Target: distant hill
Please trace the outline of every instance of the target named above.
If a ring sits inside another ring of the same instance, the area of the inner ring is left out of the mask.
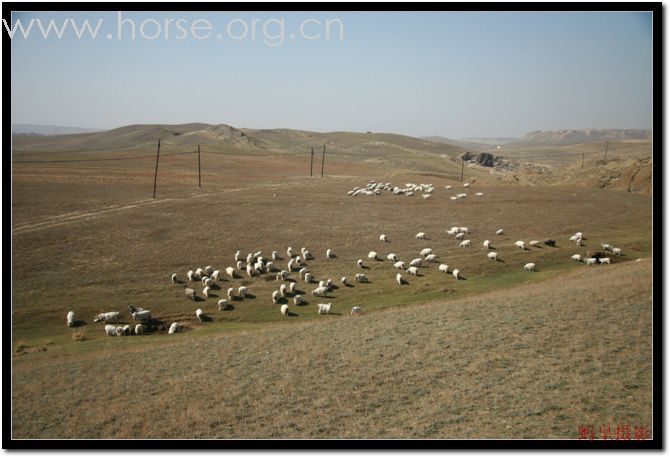
[[[641,140],[651,138],[651,130],[639,129],[571,129],[567,130],[558,130],[534,131],[526,134],[518,143],[530,145],[561,145],[609,141]]]
[[[11,127],[12,134],[27,135],[42,135],[46,136],[96,132],[102,131],[102,129],[95,129],[76,127],[57,126],[53,125],[31,124],[12,124]]]

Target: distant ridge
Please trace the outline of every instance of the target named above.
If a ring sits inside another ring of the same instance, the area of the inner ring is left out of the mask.
[[[35,124],[12,124],[11,127],[12,134],[37,135],[42,135],[46,136],[97,132],[103,131],[105,129],[96,129],[75,127]]]
[[[533,145],[561,145],[607,141],[614,141],[637,140],[651,139],[651,130],[641,129],[568,129],[566,130],[548,130],[544,131],[540,130],[530,132],[520,139],[519,143]]]

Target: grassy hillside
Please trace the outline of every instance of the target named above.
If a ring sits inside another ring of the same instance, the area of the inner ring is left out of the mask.
[[[318,320],[291,323],[297,319],[244,331],[195,332],[173,335],[157,344],[153,337],[107,338],[87,351],[90,341],[72,341],[73,355],[54,355],[51,351],[22,353],[13,357],[13,438],[534,438],[577,438],[580,425],[613,426],[620,424],[651,425],[651,264],[648,260],[570,272],[530,284],[476,296],[366,314],[359,318],[347,316],[348,307],[335,308],[343,315],[320,316]]]

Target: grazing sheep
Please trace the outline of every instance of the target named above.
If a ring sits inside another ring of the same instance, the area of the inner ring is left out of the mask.
[[[469,231],[468,227],[459,227],[459,232],[466,234],[470,233],[469,232]]]
[[[528,263],[523,266],[524,270],[529,271],[535,271],[535,263]]]
[[[276,290],[272,292],[272,298],[273,304],[277,304],[280,294],[280,292]]]
[[[208,278],[204,281],[204,285],[207,287],[211,288],[215,283],[215,282],[212,278]]]
[[[609,244],[605,243],[601,243],[601,245],[604,251],[612,251],[612,246]]]
[[[418,268],[414,266],[410,266],[406,271],[407,273],[412,275],[417,276],[418,272]]]
[[[294,298],[294,305],[297,305],[305,303],[305,301],[301,295],[296,295]]]
[[[433,254],[430,254],[424,259],[428,262],[432,262],[436,260],[437,259],[437,255]]]
[[[104,329],[107,336],[116,336],[116,327],[112,325],[105,325]]]
[[[600,264],[610,264],[610,258],[600,258],[598,259]]]
[[[548,239],[543,241],[546,246],[555,247],[556,245],[556,240],[552,239]]]
[[[135,324],[134,331],[135,335],[142,335],[146,329],[146,328],[147,327],[142,324],[137,324],[136,326]]]
[[[248,253],[246,259],[246,264],[250,264],[253,263],[253,255],[252,253]]]
[[[239,250],[237,250],[234,256],[234,261],[237,262],[241,261],[242,259],[241,255],[241,251]]]
[[[191,270],[190,269],[187,273],[188,280],[189,282],[193,282],[194,276],[194,272]]]
[[[294,257],[292,255],[292,247],[288,247],[286,253],[287,251],[287,256],[290,258]]]
[[[181,325],[179,323],[175,322],[170,325],[168,332],[170,334],[178,333],[181,329]]]
[[[92,321],[95,322],[101,322],[99,321],[108,322],[117,322],[120,318],[120,313],[118,312],[107,312],[105,313],[101,313]]]
[[[346,285],[347,283],[347,279],[346,277],[342,277],[340,281],[341,284]]]
[[[308,284],[312,282],[313,276],[311,273],[305,273],[304,278],[305,283],[309,283]]]
[[[571,259],[577,261],[577,262],[581,261],[581,255],[577,254],[575,254],[571,256]]]
[[[247,293],[248,295],[249,290],[247,287],[241,286],[238,289],[238,294],[242,299],[246,298]]]
[[[379,241],[383,242],[387,242],[387,239],[385,234],[381,234],[379,237]]]
[[[288,317],[289,313],[289,308],[287,304],[283,304],[280,309],[281,315],[285,317]]]
[[[260,257],[262,255],[262,251],[258,251],[254,253],[253,252],[253,257],[256,258]]]
[[[229,300],[232,300],[235,295],[234,287],[233,289],[232,287],[227,290],[227,295]]]
[[[319,286],[320,287],[325,287],[329,289],[330,290],[327,285],[327,282],[323,280],[321,280],[320,279],[318,287]]]
[[[331,309],[331,303],[326,303],[328,304],[318,304],[318,314],[329,314]]]
[[[476,191],[475,196],[479,197],[483,196],[483,193],[481,192],[477,192]]]
[[[464,239],[466,234],[462,232],[455,234],[455,238],[458,240],[460,240]]]
[[[296,282],[290,282],[288,286],[288,292],[293,293],[295,293]]]
[[[213,281],[218,281],[220,276],[220,270],[215,270],[210,277]]]
[[[312,291],[312,294],[315,296],[324,297],[327,295],[327,291],[328,292],[326,287],[318,287]]]
[[[612,250],[613,254],[619,256],[623,255],[622,249],[617,247],[613,247]]]
[[[293,271],[294,263],[295,265],[295,260],[292,258],[288,261],[287,266],[288,271]]]
[[[421,250],[419,254],[424,257],[431,254],[432,253],[432,249],[430,248],[425,248]]]
[[[204,277],[204,272],[202,268],[197,268],[195,272],[195,274],[199,280],[203,275]]]
[[[403,278],[401,274],[399,272],[396,276],[396,281],[399,285],[403,285]]]
[[[271,256],[272,260],[275,261],[280,260],[278,255],[277,251],[272,251]]]
[[[173,275],[172,273],[171,280],[174,285],[175,284],[177,283],[177,275],[175,272]]]
[[[355,275],[355,282],[359,282],[363,283],[364,282],[368,282],[368,277],[365,275],[360,273]]]
[[[391,253],[387,255],[387,259],[394,262],[397,261],[397,257],[396,254],[392,253]]]
[[[380,260],[378,258],[378,253],[375,251],[370,251],[368,255],[368,259],[372,261]]]
[[[304,276],[310,271],[306,268],[303,268],[299,270],[299,277],[302,279],[304,279]]]
[[[332,282],[331,278],[327,279],[326,283],[326,287],[327,287],[329,291],[331,291],[333,287]]]
[[[209,294],[210,288],[211,287],[207,286],[203,289],[203,295],[205,298],[209,298]]]
[[[211,275],[214,271],[213,267],[209,266],[207,266],[206,265],[205,270],[206,275],[211,276]]]
[[[596,258],[586,258],[584,259],[587,266],[591,265],[595,265],[597,263],[598,259]]]
[[[275,270],[273,262],[267,262],[267,264],[265,264],[265,269],[267,272],[271,272]]]
[[[461,248],[470,247],[471,247],[471,240],[463,240],[459,245]]]
[[[310,251],[306,250],[303,252],[303,256],[304,260],[313,260],[314,258],[313,254]]]
[[[445,185],[445,189],[448,190],[449,190],[453,187],[450,185]]]
[[[247,275],[248,275],[250,279],[253,275],[254,269],[252,266],[253,265],[248,264],[246,268]]]
[[[460,277],[460,273],[458,269],[454,269],[452,272],[453,277],[458,280]]]
[[[123,336],[125,335],[125,331],[123,326],[117,326],[115,329],[116,336]]]
[[[470,183],[464,183],[463,186],[465,188],[469,187],[470,185]]]
[[[440,264],[438,268],[439,271],[444,273],[448,273],[448,265],[446,264]]]
[[[218,311],[222,311],[227,308],[230,304],[230,302],[226,299],[222,299],[217,302],[218,307]]]
[[[196,294],[195,290],[190,288],[186,286],[184,286],[184,290],[185,294],[186,297],[191,299],[191,300],[195,301],[196,297]]]
[[[354,316],[360,316],[362,313],[362,308],[357,306],[353,306],[351,310],[351,315]]]
[[[503,229],[499,229],[495,232],[496,234],[497,235],[502,235],[504,231]]]
[[[129,312],[134,320],[141,322],[151,321],[151,311],[140,308],[136,308],[131,304],[128,308]]]
[[[578,242],[578,244],[581,240],[581,237],[577,236],[578,235],[574,235],[569,238],[569,241]]]
[[[539,241],[535,240],[531,240],[529,243],[530,246],[532,247],[537,246],[539,245]]]
[[[489,249],[490,245],[490,240],[485,240],[482,244],[485,249]]]
[[[493,260],[497,261],[497,252],[491,252],[487,254],[487,256],[489,260]]]
[[[202,322],[204,318],[204,314],[203,310],[199,308],[195,312],[196,316],[200,322]]]
[[[415,235],[416,240],[417,239],[424,240],[426,238],[426,234],[424,232],[420,232]]]
[[[286,297],[287,292],[287,288],[286,284],[281,284],[279,289],[279,293],[280,293],[282,297]]]
[[[525,250],[525,242],[523,241],[517,241],[513,244],[520,249]]]
[[[236,267],[238,270],[242,270],[242,269],[244,265],[243,260],[242,262],[241,260],[236,262]]]
[[[201,278],[201,282],[203,286],[207,285],[205,284],[206,282],[209,278],[208,276],[204,276]]]
[[[419,258],[415,258],[417,259],[413,259],[410,263],[410,267],[420,267],[422,266],[422,262],[423,260]]]
[[[281,270],[278,274],[281,278],[282,280],[286,280],[288,278],[289,272],[286,270]]]
[[[358,259],[357,262],[357,266],[362,269],[363,267],[363,263],[362,259]]]
[[[332,258],[334,253],[333,253],[331,249],[327,249],[326,252],[326,257],[328,258]]]
[[[576,237],[584,239],[585,238],[582,232],[576,232],[575,235]]]
[[[67,314],[67,323],[68,327],[73,327],[75,323],[75,315],[73,311],[69,311]]]

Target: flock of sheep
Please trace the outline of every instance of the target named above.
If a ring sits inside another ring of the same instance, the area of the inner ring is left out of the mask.
[[[195,301],[201,299],[193,283],[199,282],[202,286],[201,296],[205,299],[210,298],[212,289],[219,289],[225,275],[232,280],[246,277],[250,279],[265,274],[272,274],[281,285],[270,294],[274,305],[292,298],[295,306],[306,304],[305,298],[296,291],[297,279],[292,279],[290,275],[297,272],[300,279],[307,284],[318,284],[311,292],[313,296],[324,298],[335,286],[330,278],[317,280],[309,270],[307,263],[316,257],[303,246],[299,254],[289,247],[285,251],[288,259],[285,269],[280,269],[278,262],[285,260],[274,250],[267,259],[260,250],[243,256],[239,250],[232,256],[236,266],[229,266],[222,270],[210,266],[187,271],[186,276],[187,284],[183,286],[185,298]],[[113,336],[141,335],[157,328],[156,320],[152,318],[151,311],[130,305],[128,309],[130,316],[138,323],[134,325],[111,325],[122,320],[118,311],[99,313],[93,322],[105,322],[105,335]],[[442,263],[431,247],[425,247],[418,252],[418,256],[407,263],[392,252],[385,256],[391,267],[417,277],[421,268],[426,268],[435,263],[439,272],[452,275],[456,280],[463,279],[461,270]],[[410,195],[414,192],[424,192],[424,198],[435,190],[431,184],[407,184],[405,188],[394,187],[389,183],[377,183],[371,181],[365,188],[354,188],[348,195],[377,195],[383,191],[389,191],[398,194]],[[227,298],[217,300],[218,311],[232,309],[232,299],[243,300],[250,295],[249,288],[243,285],[238,287],[229,287],[226,292]],[[454,226],[444,232],[458,241],[459,248],[472,248],[472,239],[467,237],[472,233],[468,227]],[[610,264],[610,259],[599,252],[593,256],[573,254],[571,260],[582,261],[587,265]],[[500,261],[498,253],[489,239],[485,239],[481,244],[487,255],[487,260]],[[529,249],[523,239],[512,243],[516,248],[526,251],[541,244],[538,240],[528,241]],[[332,303],[317,303],[317,314],[330,314],[332,309]],[[623,255],[623,249],[602,243],[601,248],[617,256]],[[167,328],[169,335],[184,330],[184,324],[173,322]],[[577,232],[568,239],[581,247],[585,238],[582,232]],[[370,251],[367,256],[368,262],[385,262],[377,251]],[[355,283],[366,283],[370,281],[365,273],[356,273],[353,277]],[[291,314],[288,303],[282,303],[279,310],[282,316],[287,317]],[[401,286],[410,282],[398,271],[395,276],[396,283]],[[196,317],[201,323],[209,319],[199,307],[195,312]],[[75,326],[75,313],[71,310],[67,315],[67,326]],[[363,311],[359,305],[351,308],[351,316],[360,316]],[[535,263],[528,262],[522,268],[529,272],[537,270]],[[425,231],[415,234],[415,239],[423,241],[428,240]],[[391,242],[386,234],[380,234],[379,241],[385,245]],[[556,240],[546,239],[541,243],[551,247],[556,247]],[[339,285],[351,287],[346,276],[341,276]],[[358,259],[355,264],[358,269],[368,268],[362,259]],[[331,249],[326,249],[325,259],[331,259],[336,257]],[[172,284],[182,283],[174,272],[171,276]],[[503,235],[504,229],[497,229],[495,235]],[[451,198],[465,198],[457,195]]]
[[[362,187],[356,186],[346,194],[355,197],[360,195],[371,196],[380,195],[384,192],[390,192],[396,195],[412,196],[416,193],[422,192],[422,198],[427,199],[431,198],[435,189],[432,183],[423,184],[406,183],[404,187],[394,186],[389,182],[385,183],[381,183],[371,180],[368,184]],[[459,193],[453,196],[450,196],[450,200],[460,200],[467,197],[467,193]],[[476,192],[475,197],[483,197],[483,192]],[[462,187],[468,188],[471,183],[464,183]],[[453,185],[444,186],[446,190],[452,189]]]

